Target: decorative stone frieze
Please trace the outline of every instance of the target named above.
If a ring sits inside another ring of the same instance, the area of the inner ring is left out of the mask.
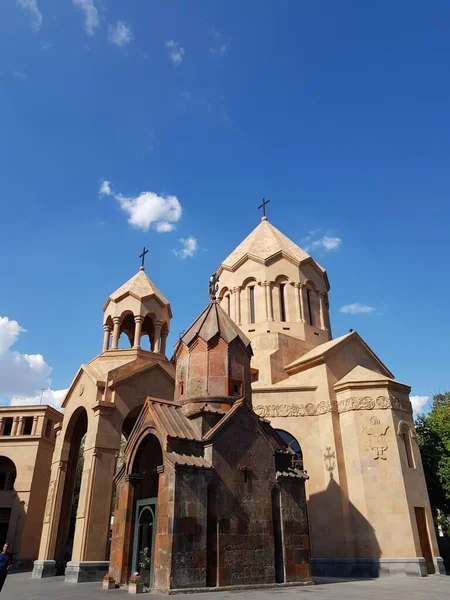
[[[337,401],[322,401],[317,404],[309,403],[305,405],[301,404],[279,404],[265,405],[259,404],[254,407],[254,411],[258,416],[267,418],[282,417],[298,417],[322,415],[331,412],[342,413],[357,410],[390,409],[397,410],[408,413],[412,413],[412,408],[409,400],[402,400],[393,396],[379,396],[375,399],[369,396],[363,397],[352,397]]]
[[[258,405],[254,407],[254,410],[257,415],[261,417],[297,417],[321,415],[331,411],[335,402],[331,402],[321,401],[316,405],[312,403],[309,403],[305,405],[301,404],[290,404],[268,405]]]
[[[398,410],[403,412],[412,413],[411,403],[407,400],[402,400],[393,396],[379,396],[375,399],[369,396],[363,397],[352,397],[337,401],[338,412],[341,413],[356,410],[388,409]]]

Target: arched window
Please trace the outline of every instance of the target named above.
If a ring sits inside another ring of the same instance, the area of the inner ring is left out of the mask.
[[[230,315],[231,317],[231,298],[230,293],[227,293],[225,297],[226,303],[226,311],[229,317]]]
[[[280,310],[280,320],[283,322],[287,321],[286,316],[286,295],[285,297],[286,292],[285,287],[286,289],[286,282],[285,284],[284,282],[279,284],[279,288]]]
[[[255,286],[253,285],[248,287],[249,295],[249,321],[251,324],[255,323]]]
[[[319,297],[314,285],[310,280],[306,285],[306,301],[308,316],[308,320],[309,324],[313,326],[318,328],[321,326]]]
[[[399,434],[402,439],[403,444],[405,449],[407,464],[409,468],[415,468],[412,449],[411,444],[411,431],[409,425],[404,422],[400,424],[399,430]]]
[[[287,448],[292,451],[292,457],[291,466],[294,468],[298,468],[303,469],[303,456],[300,444],[294,436],[288,432],[280,429],[276,429],[276,431],[283,441],[286,447]]]
[[[16,477],[16,468],[14,462],[8,458],[0,455],[0,490],[9,491],[13,490]]]

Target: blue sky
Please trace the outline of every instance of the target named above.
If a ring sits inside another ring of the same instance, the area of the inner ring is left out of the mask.
[[[447,2],[267,1],[235,1],[3,0],[0,7],[0,201],[1,205],[0,272],[0,399],[30,402],[42,387],[66,389],[79,366],[99,353],[102,341],[102,306],[107,296],[138,270],[141,247],[148,246],[147,272],[172,304],[171,343],[207,303],[207,280],[221,261],[260,222],[256,208],[263,196],[271,199],[268,214],[272,223],[309,251],[329,272],[333,335],[356,329],[400,380],[411,385],[413,396],[428,396],[448,389],[448,252],[450,124],[449,110],[450,6]],[[361,313],[342,313],[341,307],[356,304],[373,308]]]

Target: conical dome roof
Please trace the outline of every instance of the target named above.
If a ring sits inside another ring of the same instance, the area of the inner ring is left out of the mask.
[[[219,305],[216,301],[212,301],[182,336],[181,341],[188,346],[197,336],[206,342],[208,342],[218,334],[226,343],[231,343],[234,339],[239,338],[246,347],[250,345],[250,341],[242,331]]]
[[[110,301],[116,302],[116,303],[129,294],[140,300],[144,299],[151,296],[155,296],[160,301],[162,305],[168,306],[169,302],[147,275],[142,267],[136,274],[109,296],[104,308],[107,306]]]
[[[260,223],[244,240],[222,263],[221,267],[230,270],[234,270],[235,266],[239,264],[243,258],[249,256],[262,262],[266,262],[273,256],[279,253],[289,256],[299,263],[308,259],[312,260],[310,256],[302,249],[270,223],[264,216]],[[318,265],[323,272],[324,269]]]

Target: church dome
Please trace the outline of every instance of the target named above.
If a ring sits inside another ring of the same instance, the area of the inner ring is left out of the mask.
[[[194,339],[199,338],[208,343],[217,335],[229,344],[236,338],[240,339],[244,346],[250,346],[250,341],[242,331],[226,313],[217,302],[213,301],[206,308],[183,335],[180,340],[188,346]]]
[[[293,259],[295,262],[300,263],[307,260],[312,261],[311,257],[301,248],[270,223],[265,216],[260,223],[238,246],[222,263],[219,273],[223,268],[234,271],[241,263],[246,258],[250,257],[260,262],[267,263],[277,256]],[[315,263],[320,270],[325,274],[325,270],[319,265]]]

